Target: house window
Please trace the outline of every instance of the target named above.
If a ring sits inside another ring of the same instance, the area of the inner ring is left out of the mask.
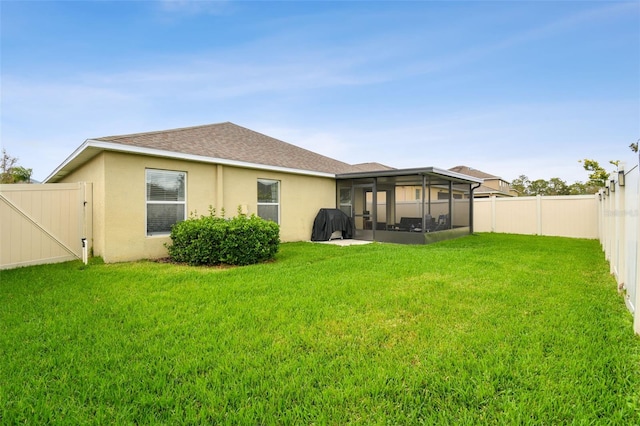
[[[279,190],[280,182],[275,180],[258,179],[257,186],[258,197],[257,204],[257,210],[258,216],[264,219],[273,221],[279,224]]]
[[[146,169],[146,227],[148,236],[159,235],[165,235],[170,233],[172,225],[185,219],[186,213],[185,187],[186,185],[186,172],[162,170]]]
[[[415,200],[420,200],[422,199],[421,194],[421,189],[417,189],[416,187],[415,192]]]

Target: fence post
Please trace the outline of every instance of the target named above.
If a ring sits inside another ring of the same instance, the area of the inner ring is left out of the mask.
[[[542,197],[539,193],[536,196],[536,231],[537,235],[542,235],[542,207],[541,209],[542,203]]]
[[[636,233],[635,237],[636,245],[635,274],[635,288],[634,315],[634,332],[640,336],[640,261],[640,246],[638,246],[638,242],[640,242],[640,226],[636,226]],[[636,173],[637,177],[635,194],[636,200],[640,200],[640,174]],[[629,212],[631,220],[635,220],[638,225],[638,214],[639,216],[638,205],[636,202],[634,212]],[[640,168],[640,153],[639,156],[639,164],[635,166]]]
[[[496,232],[496,201],[497,197],[494,195],[490,195],[491,205],[491,231],[492,233]]]
[[[626,224],[627,218],[625,212],[625,186],[620,186],[618,180],[614,184],[612,180],[612,185],[617,186],[615,193],[616,195],[615,202],[616,200],[616,235],[618,235],[617,244],[617,266],[618,282],[625,286],[628,284],[626,266],[626,249],[627,241]]]

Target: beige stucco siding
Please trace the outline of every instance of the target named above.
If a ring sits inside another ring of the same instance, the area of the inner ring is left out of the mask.
[[[292,175],[282,180],[281,195],[281,240],[286,241],[293,241],[310,240],[312,231],[313,222],[320,208],[336,208],[336,184],[335,179]]]
[[[336,204],[335,180],[331,178],[325,178],[226,166],[217,166],[223,170],[222,176],[224,180],[222,184],[224,205],[216,207],[219,213],[221,206],[225,209],[227,216],[235,216],[239,206],[246,209],[247,214],[257,214],[257,179],[267,179],[280,181],[280,237],[282,241],[293,241],[310,240],[313,221],[320,208],[334,208]]]
[[[155,169],[181,171],[186,172],[186,207],[187,215],[191,212],[206,214],[210,205],[215,203],[215,166],[207,164],[154,157],[116,153],[105,153],[105,196],[106,200],[105,225],[107,232],[105,240],[105,261],[110,262],[126,261],[144,258],[158,258],[168,255],[164,243],[170,243],[170,236],[147,236],[146,229],[146,169]]]
[[[94,228],[93,249],[94,255],[103,257],[106,262],[116,262],[167,256],[166,244],[171,241],[169,236],[146,236],[146,169],[155,169],[181,171],[186,172],[186,208],[187,214],[206,215],[212,206],[219,215],[224,208],[226,217],[236,216],[239,206],[248,214],[257,214],[257,179],[271,179],[280,181],[280,236],[282,241],[297,241],[309,239],[314,218],[320,208],[335,207],[335,181],[330,178],[309,176],[156,157],[112,152],[103,152],[63,179],[64,182],[88,181],[94,183]]]

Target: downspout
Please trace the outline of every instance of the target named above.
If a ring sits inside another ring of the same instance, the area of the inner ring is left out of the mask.
[[[471,186],[470,195],[470,234],[474,234],[474,228],[473,224],[474,218],[473,214],[474,210],[473,206],[474,202],[474,190],[480,187],[482,183],[477,183],[477,185],[475,186]]]

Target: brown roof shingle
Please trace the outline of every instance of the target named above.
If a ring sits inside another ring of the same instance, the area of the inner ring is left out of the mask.
[[[483,179],[501,179],[497,176],[493,175],[487,173],[464,165],[459,165],[461,166],[456,166],[449,169],[451,171]]]
[[[376,162],[368,162],[366,163],[360,163],[352,165],[360,171],[370,171],[391,170],[395,170],[395,168]]]
[[[115,143],[131,146],[223,159],[256,164],[302,170],[336,174],[357,171],[356,167],[265,135],[229,122],[143,133],[96,138],[92,140]]]

